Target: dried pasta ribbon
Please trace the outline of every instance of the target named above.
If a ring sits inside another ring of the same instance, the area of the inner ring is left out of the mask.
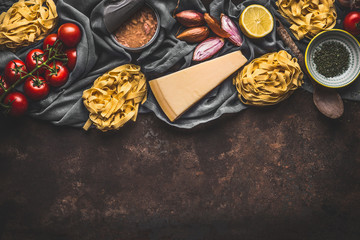
[[[57,14],[55,3],[51,0],[19,0],[19,2],[14,3],[7,12],[3,12],[0,16],[0,48],[2,49],[6,48],[15,51],[17,48],[27,46],[42,39],[55,27],[58,15]]]
[[[337,15],[334,3],[335,0],[277,0],[276,4],[281,15],[285,18],[292,24],[290,28],[297,39],[300,40],[306,37],[310,39],[312,38],[320,32],[329,29],[331,29],[335,26],[336,22]]]
[[[146,79],[144,74],[140,70],[140,66],[131,64],[127,64],[118,67],[97,78],[91,88],[83,92],[83,100],[84,104],[90,113],[88,122],[83,127],[86,131],[93,124],[102,131],[115,130],[121,127],[130,120],[136,121],[139,105],[144,103],[146,100],[147,92]]]
[[[242,103],[249,105],[261,106],[274,105],[288,98],[298,87],[302,85],[303,74],[296,58],[292,58],[292,56],[282,49],[281,51],[266,54],[259,58],[255,59],[249,64],[244,67],[233,79],[233,83],[236,87],[238,92],[238,96]]]

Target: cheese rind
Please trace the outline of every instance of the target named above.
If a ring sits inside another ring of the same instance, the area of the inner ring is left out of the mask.
[[[188,68],[151,81],[149,83],[152,91],[160,106],[171,122],[175,121],[180,116],[203,97],[216,87],[247,62],[247,60],[240,51],[237,51],[217,58]]]

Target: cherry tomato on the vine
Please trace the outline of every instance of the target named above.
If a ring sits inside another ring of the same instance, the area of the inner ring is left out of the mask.
[[[62,25],[61,25],[58,30],[58,37],[68,48],[72,48],[74,47],[80,42],[81,38],[81,31],[79,27],[76,24],[72,23],[66,23]]]
[[[43,46],[43,50],[46,50],[48,46],[53,46],[54,44],[58,39],[58,35],[55,33],[51,34],[50,34],[44,39]]]
[[[24,93],[31,99],[36,101],[39,100],[44,99],[49,93],[50,88],[48,84],[43,77],[40,76],[39,78],[30,77],[26,79],[23,87],[24,89]]]
[[[8,62],[5,68],[5,80],[9,86],[13,84],[23,76],[25,76],[27,73],[27,69],[24,62],[20,60],[12,60]]]
[[[8,86],[6,82],[4,77],[0,75],[0,81],[5,89],[8,89]],[[0,89],[0,97],[4,92],[4,90],[1,86]]]
[[[66,66],[64,66],[62,62],[58,61],[56,61],[54,67],[54,63],[50,63],[49,65],[50,69],[47,69],[45,72],[45,78],[48,83],[52,86],[55,87],[59,87],[63,85],[67,82],[69,75],[69,71]]]
[[[25,114],[28,108],[28,101],[24,94],[23,94],[19,92],[11,92],[6,96],[4,100],[4,104],[12,106],[10,107],[10,111],[8,113],[10,116],[17,117],[21,116]]]
[[[65,52],[67,56],[68,60],[67,65],[68,69],[71,71],[75,68],[77,56],[77,53],[75,48],[71,48],[73,49],[69,49],[65,50]]]
[[[46,55],[45,55],[43,50],[39,49],[33,49],[28,53],[26,57],[25,62],[28,72],[30,72],[34,69],[35,69],[37,65],[41,65],[42,63],[46,61]],[[43,67],[38,70],[39,74],[41,74],[45,72],[45,68]]]

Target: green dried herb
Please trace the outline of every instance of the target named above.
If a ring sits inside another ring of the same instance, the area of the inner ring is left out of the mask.
[[[347,49],[344,45],[339,42],[333,41],[323,43],[320,48],[315,51],[313,60],[316,66],[316,70],[322,75],[326,77],[333,77],[338,76],[345,72],[348,69],[350,61],[350,55]]]

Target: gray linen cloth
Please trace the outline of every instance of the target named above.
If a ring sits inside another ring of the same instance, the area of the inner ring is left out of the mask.
[[[82,92],[92,86],[93,81],[106,72],[118,66],[131,62],[139,64],[149,80],[165,75],[171,72],[186,68],[193,64],[191,60],[195,44],[188,44],[174,38],[180,26],[172,17],[173,12],[177,4],[178,0],[146,0],[157,9],[161,17],[161,32],[155,43],[140,54],[130,54],[116,44],[107,32],[103,20],[103,11],[109,1],[93,0],[57,0],[57,6],[59,17],[59,25],[66,22],[73,22],[80,26],[83,34],[83,38],[77,48],[78,57],[77,64],[66,85],[62,87],[52,89],[49,97],[39,102],[31,102],[29,114],[35,118],[51,121],[54,125],[64,125],[76,127],[82,127],[88,118],[88,112],[82,102]],[[238,100],[236,89],[232,84],[232,75],[176,121],[171,123],[162,111],[149,88],[148,100],[140,107],[140,113],[152,112],[160,119],[170,125],[181,128],[192,128],[200,124],[216,119],[225,113],[236,113],[248,108]],[[274,29],[269,35],[262,39],[257,40],[249,39],[244,36],[244,44],[240,47],[236,47],[228,41],[224,47],[214,58],[240,49],[249,61],[266,53],[285,49],[289,51],[279,39]],[[231,17],[237,25],[241,11],[251,4],[263,4],[289,28],[289,24],[276,12],[275,0],[247,0],[238,5],[233,4],[230,0],[214,0],[210,6],[210,14],[218,19],[222,12]],[[7,61],[17,58],[24,59],[30,49],[41,47],[42,41],[33,45],[22,49],[14,53],[6,51],[0,51],[0,70],[2,73]],[[181,0],[178,11],[193,9],[202,12],[207,12],[201,0]],[[358,81],[349,87],[341,90],[342,96],[347,99],[360,100],[359,92],[360,85]],[[0,11],[6,11],[15,0],[0,1]],[[303,52],[309,40],[296,41]],[[306,80],[304,89],[311,91],[311,84]],[[341,20],[345,13],[343,9],[337,8]]]

